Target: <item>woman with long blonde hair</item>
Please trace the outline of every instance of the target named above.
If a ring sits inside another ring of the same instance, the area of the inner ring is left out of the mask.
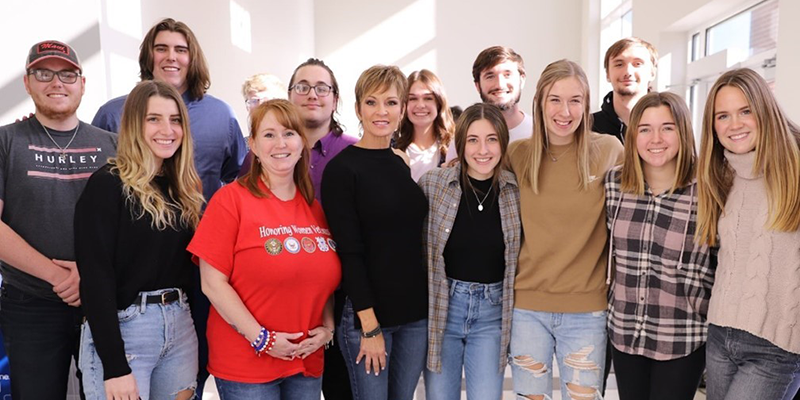
[[[708,304],[714,279],[715,253],[707,244],[696,244],[694,238],[697,214],[697,184],[695,180],[696,151],[689,111],[684,100],[675,94],[667,92],[651,92],[640,99],[632,110],[630,124],[625,133],[625,157],[623,165],[610,170],[605,179],[607,219],[610,233],[609,247],[609,278],[614,277],[609,297],[609,337],[620,400],[693,399],[704,368]]]
[[[697,237],[702,244],[719,245],[719,263],[710,303],[707,357],[709,400],[756,398],[761,399],[792,399],[800,386],[800,295],[800,250],[800,136],[800,130],[783,112],[766,81],[754,71],[743,68],[728,71],[719,78],[711,89],[705,108],[698,172],[699,201]]]
[[[83,385],[87,399],[190,398],[194,395],[198,367],[197,340],[185,292],[191,290],[193,266],[186,248],[198,223],[203,202],[200,180],[193,163],[193,145],[189,131],[187,111],[177,90],[161,81],[144,81],[136,86],[127,98],[123,111],[116,157],[91,176],[76,206],[75,229],[77,264],[80,271],[83,308],[87,318],[81,337],[80,369],[83,373]]]
[[[605,360],[606,336],[607,285],[605,281],[607,236],[604,201],[603,175],[622,160],[622,145],[613,137],[591,132],[590,95],[587,77],[578,64],[561,59],[548,65],[538,81],[534,101],[534,125],[532,138],[512,143],[509,153],[511,164],[520,184],[521,210],[523,238],[515,284],[511,340],[511,359],[515,392],[532,399],[552,398],[552,367],[554,353],[562,376],[562,393],[577,397],[597,396],[601,387]]]
[[[447,157],[448,149],[452,140],[454,125],[452,114],[449,107],[442,82],[434,73],[426,69],[422,69],[411,73],[407,78],[408,88],[406,111],[399,130],[395,134],[394,147],[405,152],[409,157],[412,178],[417,181],[427,172],[442,165]]]

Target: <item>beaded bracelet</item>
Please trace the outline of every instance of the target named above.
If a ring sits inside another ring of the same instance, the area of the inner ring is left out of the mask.
[[[262,326],[260,329],[259,335],[256,338],[250,345],[255,351],[257,355],[264,351],[267,341],[270,336],[270,332]]]

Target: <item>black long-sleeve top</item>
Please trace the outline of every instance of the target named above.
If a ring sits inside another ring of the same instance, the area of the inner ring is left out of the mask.
[[[105,380],[131,373],[126,357],[116,310],[123,310],[133,303],[139,292],[170,288],[180,288],[187,291],[191,288],[193,265],[186,249],[193,235],[193,229],[187,228],[176,230],[168,227],[162,232],[151,226],[151,218],[146,214],[137,220],[138,211],[124,197],[121,179],[106,164],[92,175],[77,203],[74,222],[76,259],[81,279],[80,286],[82,306],[92,331],[95,347],[103,365]],[[155,183],[166,197],[167,178],[157,176]]]
[[[350,145],[330,162],[323,173],[322,187],[323,207],[341,259],[343,272],[343,289],[356,312],[373,307],[379,323],[385,327],[397,326],[427,318],[427,279],[422,240],[424,220],[428,210],[427,198],[410,176],[410,168],[390,149],[366,149]],[[355,329],[361,329],[360,320],[355,318]]]

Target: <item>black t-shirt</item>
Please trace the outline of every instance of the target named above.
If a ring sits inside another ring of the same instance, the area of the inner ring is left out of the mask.
[[[444,249],[445,268],[446,274],[449,278],[470,282],[489,283],[499,282],[503,280],[505,267],[505,246],[498,200],[497,188],[491,187],[492,179],[481,181],[469,177],[472,187],[462,187],[462,194],[458,210],[451,233]],[[483,207],[482,212],[477,208],[480,203]]]

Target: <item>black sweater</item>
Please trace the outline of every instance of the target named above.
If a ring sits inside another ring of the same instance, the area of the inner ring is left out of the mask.
[[[423,225],[428,209],[427,199],[410,175],[410,169],[390,148],[376,150],[350,146],[345,149],[328,164],[323,174],[322,186],[323,206],[342,263],[344,291],[356,312],[373,307],[379,323],[385,327],[397,326],[427,318],[427,277],[422,245]],[[360,320],[355,318],[355,328],[360,329]]]
[[[194,266],[186,249],[194,231],[187,228],[176,231],[170,228],[160,231],[151,227],[151,218],[146,214],[140,219],[136,219],[122,192],[122,183],[118,175],[110,171],[110,165],[105,165],[92,175],[76,205],[74,227],[77,264],[81,278],[80,286],[82,306],[90,326],[95,346],[103,365],[105,380],[131,373],[126,357],[117,317],[117,310],[123,310],[132,304],[140,291],[150,291],[167,288],[181,288],[187,291],[191,285]],[[155,182],[164,194],[167,184],[167,178],[159,177]]]

